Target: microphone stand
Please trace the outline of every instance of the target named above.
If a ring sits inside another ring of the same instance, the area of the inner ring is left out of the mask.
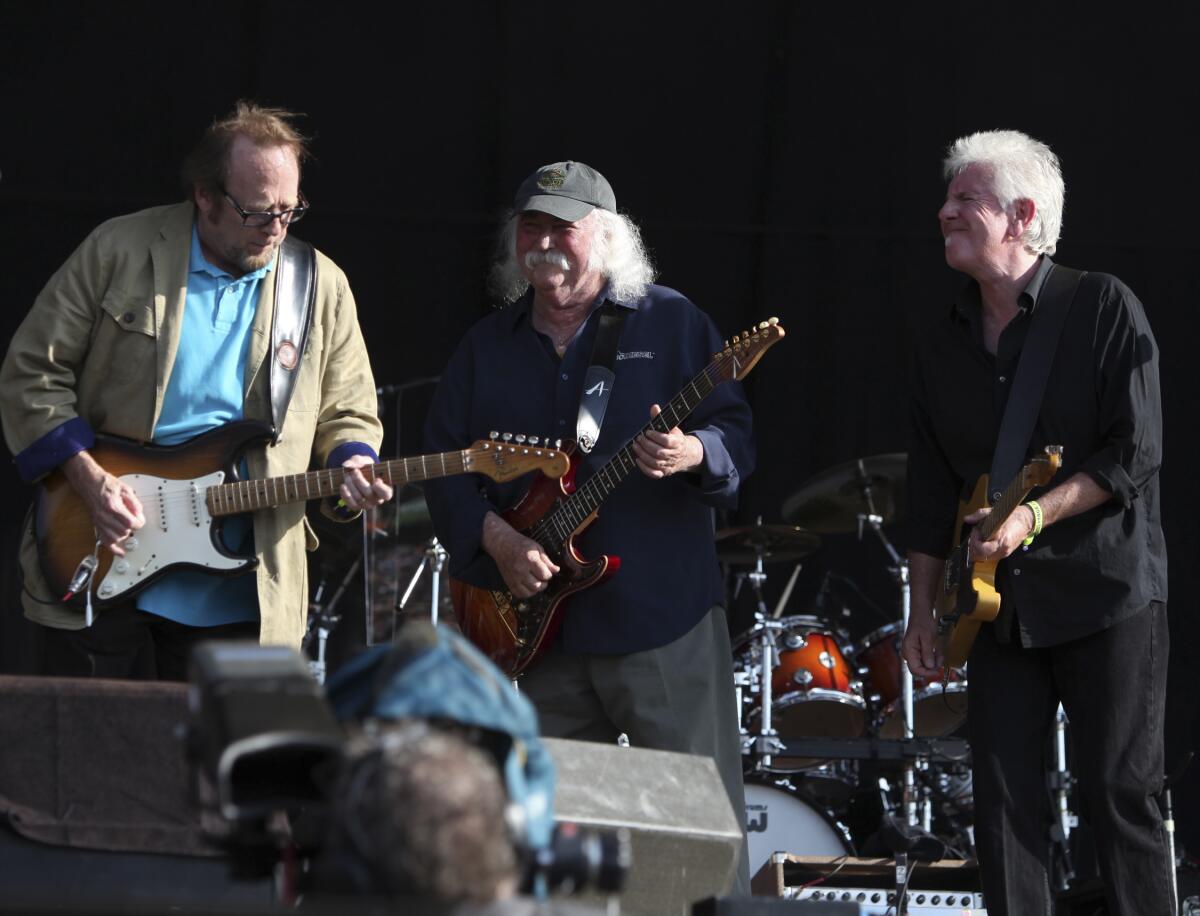
[[[362,564],[362,560],[359,556],[349,567],[328,603],[323,606],[319,604],[326,585],[325,577],[320,581],[313,601],[310,605],[309,626],[301,648],[307,650],[315,630],[318,641],[316,658],[309,661],[310,669],[316,682],[324,685],[326,673],[325,651],[328,638],[342,617],[335,610],[347,588]]]
[[[431,615],[432,623],[436,626],[438,621],[439,579],[448,554],[435,537],[428,540],[424,558],[410,580],[402,596],[393,607],[393,639],[395,632],[395,612],[403,611],[427,563],[433,566],[434,573],[431,585],[432,600]],[[402,400],[404,393],[412,389],[438,384],[441,376],[425,376],[402,383],[379,386],[376,390],[380,416],[383,412],[383,399],[390,395],[395,395],[394,423],[395,437],[395,458],[402,458]],[[392,535],[398,539],[400,519],[398,510],[395,516],[395,530]],[[401,487],[393,496],[395,506],[399,506]],[[368,591],[367,599],[368,617],[372,618],[370,595]],[[399,574],[397,570],[396,587],[393,593],[398,592]],[[373,624],[373,619],[368,620],[368,628]]]
[[[395,610],[400,612],[404,610],[422,574],[428,567],[431,571],[431,605],[430,609],[431,623],[436,627],[439,615],[439,593],[440,579],[448,554],[435,535],[428,542],[422,561],[412,576],[402,596],[396,603]]]

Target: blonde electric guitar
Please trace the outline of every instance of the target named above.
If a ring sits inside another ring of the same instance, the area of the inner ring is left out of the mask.
[[[970,549],[971,527],[964,527],[964,519],[974,511],[988,506],[988,478],[986,474],[980,477],[968,502],[961,503],[956,522],[956,546],[947,559],[935,606],[938,644],[947,670],[964,665],[980,625],[995,620],[999,612],[1001,600],[995,586],[995,574],[998,561],[978,560],[972,557]],[[992,511],[978,523],[982,540],[989,540],[1034,487],[1046,485],[1061,466],[1062,446],[1047,446],[1044,455],[1034,458],[1020,470],[992,507]]]

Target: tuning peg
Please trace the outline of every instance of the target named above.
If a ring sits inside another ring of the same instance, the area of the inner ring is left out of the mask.
[[[529,436],[528,439],[528,443],[532,446],[537,446],[540,440],[538,436]]]
[[[504,432],[501,436],[502,441],[507,442],[505,443],[511,442],[513,438],[513,434],[509,432]]]
[[[739,341],[740,339],[740,335],[736,334],[734,334],[732,338],[732,342],[736,345]]]
[[[519,444],[524,444],[526,437],[524,434],[517,434],[515,437],[515,441]]]
[[[759,330],[767,330],[769,326],[767,322],[761,322],[757,325]]]
[[[488,436],[490,440],[495,440],[499,438],[500,434],[497,430],[493,430],[489,432]]]
[[[562,440],[560,439],[556,439],[555,442],[555,448],[557,449],[561,449],[562,444]]]

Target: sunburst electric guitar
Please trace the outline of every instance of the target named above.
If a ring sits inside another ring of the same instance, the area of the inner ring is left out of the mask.
[[[963,519],[974,511],[988,506],[988,474],[980,477],[968,502],[960,504],[956,525],[956,546],[947,559],[934,609],[937,626],[938,644],[947,670],[960,667],[965,663],[971,647],[981,625],[997,618],[1001,601],[995,586],[996,561],[973,559],[970,549],[970,527],[964,528]],[[1061,465],[1062,446],[1047,446],[1044,454],[1033,459],[1021,469],[992,507],[992,511],[978,523],[982,540],[989,540],[1035,486],[1042,486],[1050,481]]]
[[[218,534],[223,517],[336,495],[346,474],[342,467],[272,478],[237,480],[236,469],[244,450],[270,440],[270,427],[257,421],[237,421],[173,446],[146,445],[116,436],[98,435],[91,453],[101,466],[133,487],[142,504],[146,523],[124,542],[124,558],[100,550],[95,567],[93,605],[101,608],[128,598],[170,569],[187,568],[228,575],[246,571],[257,565],[256,557],[234,554],[225,548]],[[478,441],[465,450],[391,460],[361,468],[368,479],[382,479],[393,486],[473,471],[503,482],[536,470],[557,478],[569,470],[569,457],[561,450],[520,437],[521,442]],[[73,582],[83,559],[96,551],[96,537],[88,507],[58,470],[41,482],[35,500],[36,532],[41,566],[54,595],[79,603],[84,597]]]
[[[566,597],[589,587],[619,570],[619,557],[603,555],[588,561],[575,550],[574,538],[594,520],[604,499],[636,468],[632,439],[578,488],[574,477],[581,457],[571,444],[567,446],[571,454],[571,470],[558,481],[536,480],[521,501],[502,515],[508,523],[538,543],[560,569],[536,596],[520,599],[507,590],[480,588],[451,578],[450,591],[462,631],[510,677],[518,677],[545,651],[561,623],[561,610]],[[745,378],[769,347],[785,336],[782,328],[774,317],[751,332],[735,337],[643,430],[666,432],[680,424],[719,383]]]

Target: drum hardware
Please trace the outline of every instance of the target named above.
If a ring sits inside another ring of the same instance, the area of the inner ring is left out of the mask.
[[[807,614],[769,620],[760,609],[753,627],[734,641],[734,649],[753,697],[757,685],[759,705],[750,710],[745,746],[761,755],[751,769],[764,772],[792,772],[822,766],[828,759],[780,757],[780,733],[790,738],[801,735],[852,737],[864,734],[867,718],[861,683],[857,680],[843,654],[838,639],[831,634],[822,619]],[[757,742],[750,736],[756,733],[761,737]]]
[[[725,529],[716,533],[717,557],[726,563],[753,563],[754,569],[737,575],[736,596],[743,582],[749,582],[756,604],[755,625],[737,641],[748,650],[740,684],[735,674],[735,689],[749,688],[751,694],[758,693],[761,699],[759,728],[755,737],[743,726],[743,753],[757,753],[762,769],[770,769],[778,741],[778,734],[772,723],[775,678],[764,673],[776,669],[780,659],[774,635],[784,629],[784,622],[776,617],[769,618],[762,588],[767,579],[763,563],[768,560],[796,560],[815,551],[820,546],[820,538],[799,528],[779,525],[763,525],[761,515],[753,526]],[[798,573],[798,569],[793,572],[792,583]]]
[[[1185,774],[1195,753],[1189,750],[1175,771],[1166,776],[1161,794],[1161,802],[1163,819],[1171,865],[1172,897],[1177,912],[1180,908],[1178,881],[1178,861],[1176,857],[1175,830],[1171,789]],[[1189,901],[1194,901],[1190,896],[1184,903],[1185,911]]]
[[[883,525],[899,516],[906,473],[906,455],[901,452],[855,459],[822,472],[809,479],[783,503],[782,512],[785,519],[819,533],[857,533],[860,540],[868,527],[874,532],[893,564],[888,568],[900,588],[902,603],[902,624],[907,628],[911,597],[908,564],[884,534]],[[903,734],[907,739],[913,736],[912,681],[906,665],[902,664],[901,699],[903,714]],[[917,799],[908,796],[904,802],[909,825],[917,824]],[[915,784],[911,778],[905,778],[906,787]]]
[[[861,477],[862,492],[865,501],[872,511],[859,515],[859,537],[861,541],[864,524],[871,527],[893,563],[888,569],[897,581],[901,595],[903,628],[907,630],[911,606],[911,593],[908,560],[900,556],[883,531],[883,516],[873,511],[874,501],[870,478],[864,472]],[[906,663],[901,660],[901,699],[903,715],[903,734],[905,738],[913,738],[913,679]],[[910,764],[906,764],[905,787],[905,810],[908,825],[917,824],[917,799],[909,790],[915,784]]]
[[[788,738],[782,742],[782,753],[791,756],[817,757],[829,759],[839,758],[902,763],[919,758],[938,763],[964,763],[969,757],[970,749],[966,739],[957,737],[890,739],[866,736],[845,738],[833,737],[810,737]]]
[[[1057,816],[1049,829],[1054,861],[1053,878],[1056,889],[1061,892],[1067,891],[1075,879],[1070,840],[1072,830],[1078,826],[1078,817],[1071,812],[1069,806],[1069,794],[1076,781],[1067,768],[1066,749],[1066,735],[1067,717],[1061,702],[1056,713],[1053,738],[1055,768],[1047,774],[1047,783],[1054,796]]]

